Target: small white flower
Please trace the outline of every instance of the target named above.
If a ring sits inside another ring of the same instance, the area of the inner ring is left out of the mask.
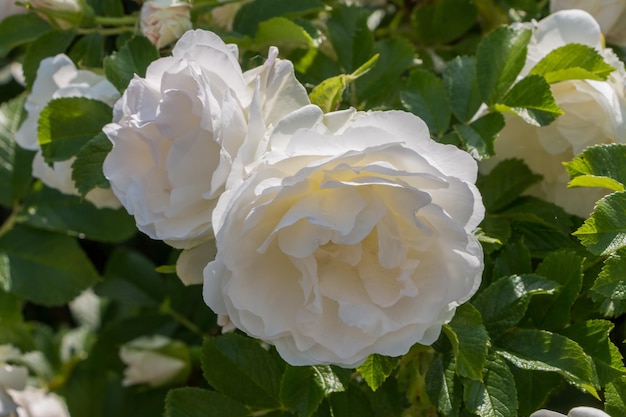
[[[121,347],[119,354],[121,359],[126,365],[124,376],[123,385],[149,384],[154,387],[165,385],[185,377],[189,370],[189,361],[187,349],[181,342],[174,341],[164,336],[156,335],[137,338]]]
[[[141,11],[140,25],[142,33],[145,36],[159,49],[172,43],[179,39],[186,31],[192,29],[192,25],[190,19],[190,6],[187,0],[146,0],[143,5]]]
[[[17,407],[17,417],[70,417],[68,409],[62,398],[55,394],[39,389],[31,387],[25,389],[20,391],[14,390],[9,390],[8,392]]]
[[[27,5],[54,26],[63,30],[79,26],[85,14],[90,12],[89,7],[84,0],[26,0]]]
[[[586,11],[592,15],[599,24],[608,42],[621,46],[626,46],[626,0],[551,0],[550,5],[550,12],[553,13],[561,10],[574,9],[580,9]]]
[[[584,217],[589,215],[596,201],[607,193],[601,189],[577,188],[567,188],[569,177],[562,163],[569,161],[588,146],[626,140],[626,99],[624,93],[625,74],[623,65],[610,49],[602,49],[602,36],[597,22],[586,12],[579,10],[567,10],[552,14],[536,24],[528,50],[527,60],[521,76],[526,74],[544,57],[553,50],[571,43],[580,43],[594,48],[616,69],[606,81],[582,80],[570,80],[552,84],[551,89],[556,102],[565,113],[548,126],[538,127],[527,124],[518,117],[506,114],[506,125],[495,142],[495,156],[481,163],[481,171],[488,172],[500,161],[510,158],[521,158],[533,171],[542,175],[543,181],[530,189],[529,193],[561,206],[568,212]]]
[[[31,92],[26,101],[25,105],[28,115],[26,119],[15,134],[15,141],[23,148],[37,152],[33,161],[33,176],[42,180],[45,184],[66,194],[79,195],[71,176],[71,166],[75,158],[63,161],[55,162],[50,166],[44,161],[37,138],[38,120],[42,111],[51,100],[64,97],[83,97],[102,101],[112,106],[120,96],[116,88],[103,77],[87,70],[78,70],[72,61],[65,55],[61,54],[54,57],[46,58],[41,61]],[[85,198],[98,207],[105,207],[116,208],[121,205],[111,190],[96,188],[87,193]]]
[[[218,315],[227,315],[231,323],[251,336],[275,345],[281,356],[292,365],[333,364],[348,367],[358,366],[372,353],[394,356],[405,354],[414,343],[431,344],[438,338],[442,325],[451,319],[457,306],[469,299],[479,287],[483,265],[481,246],[471,232],[483,218],[484,208],[475,184],[477,165],[470,155],[452,146],[438,144],[431,140],[425,123],[412,114],[397,111],[360,113],[349,110],[323,115],[319,107],[307,106],[279,121],[268,137],[270,153],[249,167],[253,173],[238,186],[224,192],[212,217],[216,229],[217,257],[204,270],[204,300]]]

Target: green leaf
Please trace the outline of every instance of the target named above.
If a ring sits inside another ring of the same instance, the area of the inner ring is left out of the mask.
[[[367,26],[367,20],[369,13],[363,8],[338,5],[331,12],[330,18],[326,22],[329,39],[338,58],[340,64],[346,73],[352,72],[369,59],[373,54],[374,38]],[[381,56],[380,65],[385,62]]]
[[[622,378],[611,383],[606,387],[605,396],[606,396],[605,411],[613,416],[621,416],[626,415],[626,377],[622,377]]]
[[[582,226],[573,233],[588,250],[594,254],[599,255],[608,255],[625,246],[626,246],[626,192],[616,192],[605,197],[598,201],[590,218],[586,220]]]
[[[316,43],[310,34],[301,26],[291,20],[284,17],[274,17],[259,24],[258,29],[252,43],[265,49],[269,46],[277,46],[286,45],[292,48],[296,46],[303,48],[316,48]]]
[[[11,344],[25,351],[33,350],[33,343],[29,325],[25,324],[22,314],[23,303],[16,295],[9,293],[4,289],[4,285],[9,283],[2,278],[9,275],[9,261],[8,257],[0,252],[0,345],[7,344]]]
[[[222,394],[217,392],[193,387],[186,387],[182,388],[174,389],[168,392],[165,402],[165,417],[244,417],[250,415],[248,409],[241,404]]]
[[[376,354],[371,354],[362,365],[357,368],[357,370],[365,380],[370,388],[375,391],[381,386],[396,367],[399,359]]]
[[[73,61],[78,63],[80,67],[100,68],[102,65],[102,61],[104,54],[104,37],[99,33],[90,33],[80,38],[72,47],[68,55]]]
[[[459,376],[475,380],[482,380],[483,368],[487,358],[487,350],[490,343],[489,336],[483,322],[480,312],[473,306],[469,302],[458,307],[451,322],[443,327],[445,333],[452,345],[456,358],[456,371]]]
[[[41,62],[44,58],[51,57],[64,52],[69,47],[75,36],[75,32],[71,30],[63,31],[58,31],[47,31],[39,36],[36,40],[29,44],[23,59],[23,74],[25,78],[27,89],[31,88],[36,77],[37,71]]]
[[[329,396],[329,400],[333,417],[374,417],[375,415],[371,407],[365,394],[355,386],[351,385],[343,392],[334,393]]]
[[[528,416],[543,406],[551,394],[561,389],[564,384],[564,380],[559,374],[534,370],[531,371],[522,369],[512,366],[511,371],[513,374],[517,391],[520,398],[518,414],[521,416]]]
[[[155,271],[154,264],[137,252],[122,248],[117,248],[110,256],[106,265],[102,280],[95,288],[97,295],[125,304],[133,306],[140,306],[157,307],[162,303],[166,296],[163,280]]]
[[[540,181],[542,177],[533,173],[521,159],[510,159],[504,161],[499,164],[486,176],[480,176],[476,184],[480,190],[483,197],[483,202],[488,212],[496,212],[504,208],[518,198],[523,191]]]
[[[443,79],[447,97],[453,114],[462,122],[468,122],[477,112],[482,102],[478,86],[476,71],[476,63],[474,57],[465,56],[457,57],[448,63],[443,73]]]
[[[23,95],[0,105],[0,204],[10,208],[13,204],[13,202],[23,195],[22,191],[32,178],[31,173],[31,164],[29,159],[20,164],[18,158],[25,153],[15,142],[13,137],[25,115],[23,107],[27,96]]]
[[[568,186],[576,186],[599,187],[607,188],[613,191],[624,191],[624,186],[626,183],[626,167],[623,162],[626,157],[626,145],[622,144],[606,144],[588,147],[571,161],[564,164],[572,180]]]
[[[401,91],[400,96],[403,105],[407,110],[421,118],[427,124],[431,134],[436,134],[445,132],[448,128],[450,123],[451,111],[446,96],[443,81],[431,72],[419,69],[412,72],[408,80],[406,87]]]
[[[536,329],[518,329],[509,332],[494,341],[497,352],[516,366],[528,370],[539,370],[559,373],[574,385],[598,397],[596,390],[597,382],[597,377],[594,372],[591,358],[587,356],[581,346],[572,340],[558,334]]]
[[[348,84],[357,79],[368,72],[377,61],[380,55],[376,54],[351,74],[343,74],[326,79],[312,90],[309,96],[311,103],[319,106],[325,112],[333,111],[337,109],[342,99],[342,96]]]
[[[509,88],[513,84],[524,65],[526,59],[527,49],[532,33],[530,29],[525,29],[500,26],[484,37],[478,46],[476,53],[476,72],[478,79],[478,85],[483,101],[490,105],[502,99]]]
[[[35,303],[48,306],[65,304],[96,282],[99,277],[94,267],[74,239],[64,235],[37,230],[17,225],[0,238],[0,253],[4,252],[8,258],[8,265],[4,269],[0,280],[9,291],[19,295]]]
[[[281,377],[284,365],[273,355],[262,347],[258,341],[232,333],[211,339],[206,339],[202,349],[202,368],[206,379],[214,388],[226,395],[246,405],[271,408],[278,406]]]
[[[146,38],[142,36],[134,36],[119,49],[119,51],[108,56],[104,60],[104,68],[107,79],[121,92],[124,91],[135,74],[144,78],[148,65],[160,57],[159,53],[155,46]]]
[[[342,392],[344,388],[342,384],[329,366],[316,366],[296,367],[288,365],[281,382],[280,393],[280,402],[301,417],[310,417],[317,409],[326,395],[335,392]]]
[[[574,323],[561,331],[560,333],[565,336],[578,343],[593,360],[598,377],[600,386],[604,386],[613,381],[626,375],[626,369],[624,365],[622,356],[619,350],[611,341],[609,336],[614,327],[613,323],[607,320],[589,320],[589,321]]]
[[[501,358],[491,358],[487,361],[482,382],[473,380],[464,382],[464,390],[465,404],[468,410],[481,417],[517,417],[517,393],[513,376],[507,365]]]
[[[299,0],[296,2],[290,2],[279,0],[256,0],[251,2],[247,2],[241,6],[235,17],[233,24],[234,31],[250,36],[254,36],[260,23],[268,20],[272,18],[282,16],[288,18],[293,18],[315,12],[323,9],[324,5],[320,0]]]
[[[516,200],[515,204],[503,211],[499,216],[514,221],[538,223],[543,226],[547,227],[556,232],[564,234],[569,236],[574,225],[571,216],[565,212],[562,208],[552,203],[530,196],[523,196]]]
[[[103,126],[112,120],[112,108],[103,102],[82,97],[68,97],[51,100],[40,114],[38,125],[38,140],[41,146],[42,154],[47,162],[52,162],[66,160],[76,155],[81,148],[95,136],[100,134]]]
[[[593,48],[589,46],[576,43],[571,43],[555,49],[548,54],[531,69],[530,75],[537,74],[545,77],[546,81],[551,84],[562,81],[576,79],[589,79],[602,81],[606,80],[609,74],[615,70],[614,67],[606,63],[603,57]]]
[[[37,228],[104,242],[120,242],[128,239],[136,233],[135,220],[122,209],[115,210],[108,208],[97,208],[90,203],[84,201],[78,196],[67,195],[46,187],[42,187],[31,194],[24,202],[24,208],[17,217],[18,221]]]
[[[554,293],[557,284],[536,275],[516,275],[505,277],[495,281],[478,295],[472,303],[481,313],[485,326],[492,336],[518,323],[525,314],[532,295]]]
[[[484,249],[485,253],[490,254],[499,249],[509,240],[512,232],[509,221],[501,218],[496,215],[487,215],[477,230],[476,234]]]
[[[387,92],[394,87],[393,82],[401,86],[401,75],[414,65],[415,57],[415,52],[412,45],[405,38],[390,38],[376,43],[372,54],[379,54],[380,56],[376,65],[366,74],[356,81],[357,98],[362,101],[371,99],[377,96]],[[359,38],[358,42],[362,42]]]
[[[532,272],[531,259],[531,254],[527,247],[522,240],[511,242],[504,247],[495,260],[494,264],[493,277],[497,278],[519,274],[529,274]]]
[[[537,126],[546,126],[556,119],[560,115],[564,113],[556,103],[551,91],[550,86],[542,76],[536,75],[529,75],[515,84],[494,106],[497,111],[506,112],[518,115],[528,123]]]
[[[582,289],[583,267],[584,258],[569,250],[562,250],[548,255],[536,270],[536,274],[547,278],[559,284],[560,287],[555,294],[549,297],[537,297],[532,302],[530,312],[536,327],[549,330],[561,329],[567,325],[570,320],[570,310]]]
[[[611,317],[617,317],[626,312],[626,248],[620,248],[609,256],[605,261],[601,271],[591,289],[591,295],[594,300],[600,302],[599,311],[606,316]]]
[[[463,396],[461,386],[461,382],[455,371],[456,367],[455,358],[451,355],[446,355],[442,356],[437,356],[431,364],[426,375],[426,391],[430,400],[441,414],[448,417],[458,417]]]
[[[33,13],[27,13],[25,14],[18,14],[6,17],[0,21],[0,58],[4,58],[11,50],[17,46],[25,44],[33,41],[45,33],[51,31],[52,27],[40,17]]]
[[[442,44],[451,42],[460,37],[472,27],[476,23],[477,11],[476,7],[471,3],[465,0],[440,0],[432,3],[420,4],[414,9],[412,19],[419,41],[423,44]]]
[[[75,160],[72,164],[72,180],[74,181],[76,188],[80,193],[84,197],[88,192],[97,187],[102,188],[110,188],[109,182],[104,175],[102,168],[105,159],[112,148],[112,144],[103,132],[100,132],[90,140],[79,150]]]
[[[499,113],[495,112],[486,114],[473,122],[469,125],[458,124],[454,126],[454,130],[462,141],[463,145],[467,152],[471,154],[475,159],[480,160],[495,155],[493,143],[497,135],[505,126],[504,117]]]

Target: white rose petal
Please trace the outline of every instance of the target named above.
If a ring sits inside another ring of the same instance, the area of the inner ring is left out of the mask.
[[[567,415],[562,414],[557,412],[544,409],[537,411],[530,415],[530,417],[610,417],[608,414],[598,409],[589,407],[576,407],[571,409]]]
[[[152,238],[162,240],[175,247],[190,248],[213,238],[211,214],[230,176],[238,183],[246,174],[245,167],[266,149],[262,140],[267,127],[286,114],[308,103],[307,91],[296,81],[291,63],[276,58],[277,50],[272,47],[267,63],[244,74],[238,62],[238,51],[236,45],[227,45],[216,35],[204,30],[189,31],[178,41],[172,52],[173,56],[157,60],[149,66],[145,79],[136,76],[115,108],[114,123],[105,126],[104,131],[115,146],[104,162],[104,171],[115,193],[125,207],[135,218],[138,228]]]
[[[623,65],[609,49],[603,49],[600,28],[589,14],[580,10],[568,10],[555,13],[537,23],[528,50],[528,54],[522,77],[550,52],[569,43],[581,43],[594,48],[616,69],[606,81],[582,80],[571,80],[552,84],[551,89],[556,102],[565,113],[548,126],[538,127],[529,125],[516,116],[505,115],[506,125],[495,142],[495,157],[482,162],[480,166],[482,172],[488,172],[498,163],[507,158],[521,158],[533,171],[542,175],[543,181],[530,189],[528,193],[559,205],[569,212],[584,217],[589,215],[598,199],[607,194],[603,189],[566,188],[570,178],[561,162],[568,162],[588,146],[623,141],[626,136],[626,99],[624,95],[624,84],[626,77]]]
[[[607,41],[620,46],[626,46],[626,0],[551,0],[550,5],[550,12],[554,13],[558,11],[572,9],[581,9],[591,14],[598,23],[606,37]]]
[[[5,364],[5,365],[0,366],[0,388],[21,390],[25,388],[28,376],[28,372],[27,368],[20,366],[14,366]]]
[[[7,391],[17,406],[17,417],[70,417],[67,407],[63,400],[56,394],[43,391],[44,390],[29,387],[21,391],[11,390]]]
[[[159,49],[179,39],[184,33],[192,28],[190,17],[190,4],[185,0],[149,0],[143,3],[141,11],[140,27],[143,35],[145,36]]]
[[[176,378],[187,366],[186,362],[179,358],[162,354],[155,350],[162,348],[171,343],[171,339],[156,334],[155,336],[143,337],[136,339],[121,347],[119,354],[121,359],[126,365],[124,376],[123,385],[127,386],[139,384],[148,384],[155,387],[164,385]]]
[[[15,134],[15,141],[23,148],[37,152],[33,161],[33,176],[40,179],[48,186],[69,195],[79,195],[71,176],[71,166],[75,158],[64,161],[54,162],[51,168],[44,160],[37,138],[38,119],[42,111],[51,100],[66,97],[81,97],[98,100],[113,105],[119,97],[119,93],[111,83],[101,76],[86,70],[78,70],[72,61],[65,55],[61,54],[54,57],[42,59],[31,92],[26,101],[25,106],[28,116]],[[85,198],[98,207],[118,208],[120,203],[110,190],[96,188],[87,193]]]
[[[480,283],[483,266],[481,246],[471,233],[481,220],[485,209],[475,186],[477,163],[465,152],[431,141],[426,125],[416,117],[403,111],[360,113],[345,111],[324,116],[319,108],[309,105],[279,122],[268,139],[271,151],[255,168],[251,176],[238,187],[223,194],[214,215],[218,254],[204,271],[204,300],[218,315],[227,315],[231,323],[250,335],[275,345],[283,358],[292,365],[332,364],[348,367],[358,366],[373,352],[393,356],[403,355],[414,343],[431,344],[437,339],[442,325],[451,319],[457,306],[472,297]]]

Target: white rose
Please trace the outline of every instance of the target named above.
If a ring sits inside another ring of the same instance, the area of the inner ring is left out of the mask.
[[[27,387],[26,389],[21,391],[13,390],[9,390],[8,392],[17,407],[17,417],[71,417],[65,403],[58,395],[35,388],[31,387]]]
[[[71,166],[75,158],[64,161],[54,162],[51,168],[44,160],[37,138],[38,120],[42,111],[51,100],[64,97],[82,97],[99,100],[111,105],[119,98],[119,94],[113,85],[101,76],[86,70],[78,70],[74,64],[66,55],[61,54],[54,57],[46,58],[41,61],[31,92],[26,101],[25,105],[28,115],[26,119],[15,134],[15,141],[23,148],[37,152],[33,161],[33,176],[42,180],[45,184],[66,194],[79,195],[71,176]],[[96,188],[87,193],[85,198],[98,207],[105,207],[116,208],[121,205],[111,190]]]
[[[139,384],[148,384],[154,387],[162,386],[185,377],[189,370],[189,361],[187,349],[182,343],[160,335],[137,338],[121,347],[119,354],[121,359],[126,365],[124,376],[123,385],[127,386]]]
[[[592,15],[599,24],[606,37],[607,41],[620,46],[626,46],[626,0],[551,0],[550,5],[550,12],[554,13],[561,10],[574,9],[580,9],[586,11]]]
[[[48,21],[54,26],[63,30],[79,26],[86,13],[94,13],[84,0],[26,0],[26,4],[44,19]]]
[[[567,416],[563,414],[545,409],[539,410],[530,415],[529,417],[610,417],[607,413],[597,409],[589,407],[577,407],[570,410]]]
[[[283,359],[294,365],[331,364],[354,368],[374,353],[392,356],[403,355],[414,343],[431,344],[437,339],[442,325],[451,319],[457,306],[469,299],[479,287],[483,267],[482,248],[471,232],[480,223],[484,212],[481,197],[474,184],[477,172],[476,162],[466,153],[452,146],[439,144],[431,140],[425,123],[412,114],[397,111],[360,113],[349,110],[325,115],[316,106],[308,106],[284,118],[269,135],[270,151],[256,166],[251,176],[238,187],[224,192],[212,218],[216,227],[217,257],[204,269],[204,300],[217,314],[226,315],[235,326],[251,336],[275,345]]]
[[[624,84],[625,76],[623,65],[609,49],[603,49],[600,28],[589,14],[580,10],[568,10],[552,14],[536,24],[528,50],[528,57],[521,75],[527,74],[529,70],[551,51],[569,43],[579,43],[594,47],[616,69],[606,81],[582,80],[563,81],[552,85],[551,89],[556,102],[565,112],[547,127],[532,127],[516,116],[506,115],[506,125],[495,142],[495,156],[481,163],[481,172],[488,172],[500,161],[510,158],[521,158],[535,172],[544,176],[543,181],[530,189],[528,193],[560,205],[568,212],[584,217],[590,214],[596,201],[607,193],[600,189],[578,188],[567,188],[569,177],[562,163],[570,160],[590,145],[615,142],[626,138],[626,100],[624,96]]]
[[[229,3],[221,6],[214,7],[211,11],[211,23],[217,27],[223,30],[227,31],[231,31],[233,26],[234,20],[239,10],[245,3],[248,3],[252,0],[244,0],[233,3]],[[219,4],[228,1],[226,0],[218,0]]]
[[[140,27],[143,35],[145,36],[159,49],[179,39],[184,33],[192,28],[190,17],[190,4],[185,0],[148,0],[143,5],[141,10]]]
[[[238,51],[236,45],[227,45],[216,35],[205,30],[188,31],[173,48],[173,56],[156,60],[149,66],[145,79],[135,76],[115,108],[114,123],[105,126],[104,131],[113,143],[113,149],[105,160],[104,171],[114,191],[124,206],[135,218],[138,228],[152,238],[162,240],[175,247],[189,248],[212,239],[211,214],[233,171],[241,178],[244,174],[243,167],[264,150],[263,136],[267,127],[284,115],[308,103],[307,91],[295,79],[292,63],[277,59],[277,50],[271,47],[268,59],[263,66],[243,73],[238,62]]]

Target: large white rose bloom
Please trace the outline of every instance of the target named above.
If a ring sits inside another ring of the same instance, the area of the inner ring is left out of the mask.
[[[544,176],[543,181],[529,190],[529,194],[545,199],[563,207],[568,212],[584,217],[590,214],[596,201],[607,193],[601,189],[579,188],[567,188],[569,177],[562,163],[569,161],[588,146],[623,141],[626,137],[626,100],[624,94],[624,67],[611,50],[602,48],[602,36],[597,22],[586,12],[579,10],[567,10],[552,14],[536,24],[528,50],[528,54],[522,76],[527,74],[540,60],[553,50],[570,43],[580,43],[594,48],[616,69],[606,81],[582,80],[570,80],[552,84],[551,89],[556,102],[565,113],[548,126],[538,127],[527,124],[521,118],[506,114],[506,125],[495,142],[495,157],[481,163],[481,171],[488,172],[498,163],[507,158],[521,158],[535,172]]]
[[[227,179],[233,170],[239,170],[264,151],[263,136],[267,128],[288,113],[309,103],[306,91],[295,79],[292,63],[277,59],[277,48],[271,48],[265,65],[243,73],[238,61],[237,45],[227,45],[214,33],[197,30],[187,32],[176,44],[170,56],[151,63],[144,79],[136,75],[115,107],[114,122],[103,129],[113,144],[113,149],[105,160],[104,171],[114,191],[130,214],[134,215],[138,229],[152,238],[162,240],[177,248],[191,248],[212,238],[211,216],[218,198],[225,189]]]
[[[580,9],[588,12],[596,19],[605,35],[608,42],[621,46],[626,46],[626,0],[551,0],[550,5],[550,12],[553,13],[561,10],[574,9]]]
[[[269,135],[270,151],[254,168],[253,173],[238,187],[224,192],[212,218],[216,228],[217,258],[204,269],[204,300],[217,314],[226,315],[235,326],[250,335],[275,345],[283,359],[294,365],[329,364],[351,367],[361,364],[370,354],[403,355],[414,343],[431,344],[437,339],[442,325],[451,319],[457,306],[468,300],[479,287],[483,267],[482,248],[471,232],[480,223],[484,212],[481,197],[474,184],[477,173],[476,162],[466,153],[452,146],[439,144],[431,140],[425,123],[414,115],[397,111],[361,113],[345,111],[324,115],[316,106],[308,106],[283,119]]]
[[[22,147],[26,149],[36,151],[32,166],[34,177],[41,179],[43,183],[66,194],[79,195],[71,176],[72,172],[71,166],[76,158],[71,158],[67,160],[55,162],[50,166],[44,160],[37,138],[38,121],[41,113],[48,103],[54,99],[70,97],[82,97],[102,101],[112,106],[116,102],[120,95],[113,85],[104,77],[87,70],[78,70],[70,58],[63,54],[43,59],[39,66],[32,90],[26,101],[25,106],[28,116],[15,134],[15,141]],[[117,208],[121,205],[110,189],[95,188],[86,194],[85,198],[98,207]]]
[[[560,413],[545,409],[539,410],[530,415],[530,417],[610,417],[608,414],[598,409],[589,407],[575,407],[568,412],[567,416]]]

